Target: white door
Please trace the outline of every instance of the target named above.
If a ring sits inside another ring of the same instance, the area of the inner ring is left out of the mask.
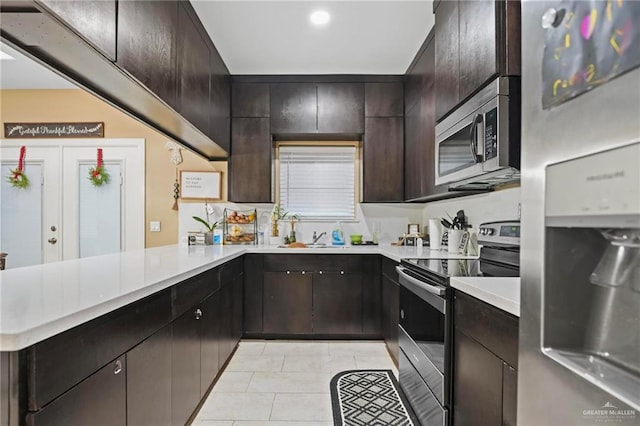
[[[8,180],[11,170],[17,168],[21,145],[9,146],[0,145],[0,251],[8,254],[6,261],[7,268],[12,268],[56,261],[60,260],[61,253],[59,241],[60,237],[60,172],[59,149],[55,147],[27,147],[24,171],[29,180],[30,184],[26,189],[14,188]]]
[[[87,139],[59,140],[43,139],[24,141],[0,141],[1,179],[0,251],[8,253],[6,264],[8,268],[144,248],[144,197],[145,179],[144,156],[144,139]],[[6,178],[11,170],[17,166],[19,150],[23,144],[27,147],[25,172],[29,178],[31,185],[26,191],[13,188]],[[102,148],[105,167],[111,178],[109,183],[99,187],[93,186],[88,177],[90,168],[96,165],[97,147]]]
[[[122,140],[120,146],[100,145],[103,149],[104,166],[110,177],[109,183],[96,187],[89,180],[89,169],[96,165],[96,147],[63,146],[63,171],[62,184],[64,189],[63,206],[63,258],[67,259],[112,253],[121,251],[144,248],[144,166],[144,151],[139,151],[133,144],[127,145]]]

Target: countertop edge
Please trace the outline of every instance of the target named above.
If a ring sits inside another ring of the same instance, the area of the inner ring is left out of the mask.
[[[483,277],[466,278],[456,277],[452,277],[449,284],[454,288],[519,318],[520,316],[520,301],[513,298],[505,294],[502,294],[494,288],[497,282],[501,281],[505,281],[505,285],[511,286],[516,285],[520,286],[519,278],[505,278]],[[481,280],[485,280],[484,285]],[[517,285],[514,281],[518,280]],[[520,293],[518,289],[518,298]]]
[[[276,254],[321,254],[349,255],[363,254],[382,255],[398,263],[404,258],[412,258],[449,257],[446,253],[440,252],[433,253],[427,248],[421,249],[414,247],[380,246],[334,248],[314,248],[292,249],[269,247],[243,246],[233,246],[233,251],[221,254],[217,258],[213,257],[196,266],[190,266],[176,265],[177,271],[171,275],[155,281],[151,279],[147,285],[94,304],[26,329],[0,330],[0,352],[6,352],[19,351],[82,324],[164,290],[180,282],[242,256],[247,253]],[[177,257],[185,251],[186,247],[177,245],[145,249],[141,251],[146,255],[155,249],[170,250],[175,247]],[[118,254],[122,257],[127,257],[127,252]],[[70,262],[83,262],[84,259],[77,259]],[[192,255],[187,253],[187,258]],[[26,272],[30,267],[25,267]],[[48,268],[53,267],[50,263]]]

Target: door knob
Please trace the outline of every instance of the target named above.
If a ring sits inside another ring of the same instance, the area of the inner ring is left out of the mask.
[[[57,239],[54,237],[51,238],[47,240],[50,244],[55,244],[57,243]]]

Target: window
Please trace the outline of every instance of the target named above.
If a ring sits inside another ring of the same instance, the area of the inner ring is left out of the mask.
[[[298,214],[301,218],[321,220],[355,220],[357,153],[357,147],[353,142],[349,145],[333,146],[303,145],[278,145],[278,204],[287,211]]]

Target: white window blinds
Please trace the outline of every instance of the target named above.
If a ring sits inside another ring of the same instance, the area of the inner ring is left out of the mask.
[[[355,219],[356,153],[356,146],[279,146],[279,203],[282,208],[292,213],[297,213],[301,218],[310,219]]]

